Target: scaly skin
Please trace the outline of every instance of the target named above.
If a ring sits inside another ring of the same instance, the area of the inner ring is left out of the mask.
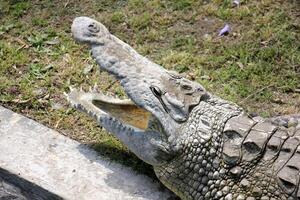
[[[299,143],[300,130],[295,128],[288,130],[287,128],[274,126],[269,122],[253,120],[241,112],[235,117],[231,117],[240,112],[234,109],[216,108],[216,104],[208,106],[201,102],[194,110],[191,114],[191,117],[182,132],[187,133],[185,137],[180,139],[182,143],[183,149],[179,156],[171,162],[165,165],[154,168],[159,179],[170,189],[183,199],[272,199],[297,199],[298,184],[293,186],[293,191],[288,195],[287,193],[289,186],[286,182],[281,182],[281,188],[278,184],[278,178],[281,178],[288,182],[293,183],[292,179],[287,178],[285,173],[292,173],[288,166],[288,162],[294,156],[295,161],[293,166],[299,169],[300,165],[300,155],[293,154]],[[287,144],[286,148],[290,149],[290,153],[285,157],[282,156],[282,152],[278,154],[273,149],[275,145],[281,152],[280,146],[283,145],[275,141],[283,135],[290,133],[295,134],[289,138],[283,138]],[[193,129],[198,124],[199,129],[203,129],[199,117],[203,118],[214,128],[203,135],[203,130]],[[265,130],[261,133],[267,136],[262,142],[256,138],[252,138],[251,133],[256,133],[256,127],[261,127]],[[240,141],[236,141],[236,136],[229,139],[226,135],[229,131],[232,136],[234,133],[242,136]],[[286,168],[289,172],[277,173]],[[210,133],[215,136],[205,140]],[[245,126],[245,121],[249,121],[249,126]],[[249,145],[249,141],[253,141],[253,146]],[[299,178],[298,170],[295,178]],[[245,135],[239,130],[244,130]],[[234,152],[235,146],[239,147]],[[266,134],[270,130],[270,134]]]
[[[294,172],[289,166],[299,169],[300,165],[300,156],[296,150],[300,142],[299,138],[300,134],[300,130],[296,129],[297,121],[293,116],[287,117],[294,122],[292,128],[275,126],[273,120],[266,120],[256,121],[247,116],[236,107],[232,105],[224,107],[224,104],[217,106],[221,99],[213,98],[207,102],[201,102],[193,111],[189,120],[182,130],[183,136],[178,141],[183,147],[178,157],[165,165],[153,168],[160,180],[183,199],[259,199],[297,199],[297,191],[299,187],[299,183],[293,184],[293,177],[286,177]],[[210,129],[203,130],[203,122],[210,125]],[[295,179],[299,179],[299,171],[297,170]],[[289,149],[287,154],[284,157],[284,149]],[[287,182],[278,181],[280,178]],[[277,147],[279,153],[273,149]],[[259,138],[259,133],[264,137]],[[289,162],[293,158],[295,162]],[[292,188],[290,193],[287,191]]]
[[[105,26],[95,20],[85,17],[79,17],[74,20],[72,27],[72,32],[76,40],[90,45],[94,57],[102,70],[106,71],[115,76],[120,82],[130,100],[121,100],[92,91],[86,92],[72,89],[67,97],[73,107],[90,115],[102,126],[118,138],[134,153],[142,160],[152,165],[158,178],[169,188],[180,197],[187,200],[216,199],[225,199],[252,200],[256,199],[271,200],[300,199],[299,183],[300,177],[300,115],[289,116],[267,119],[250,117],[238,106],[214,96],[205,90],[200,84],[187,80],[176,73],[168,71],[140,55],[128,45],[109,33]]]

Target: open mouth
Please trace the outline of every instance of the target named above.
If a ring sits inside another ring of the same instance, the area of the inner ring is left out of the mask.
[[[74,19],[71,29],[74,37],[77,41],[87,44],[91,47],[91,52],[92,56],[101,69],[114,76],[120,83],[129,99],[123,100],[96,92],[92,91],[86,92],[82,90],[71,89],[70,93],[66,95],[68,100],[73,107],[87,114],[92,117],[104,128],[115,136],[142,160],[154,166],[162,165],[174,158],[174,156],[181,147],[176,141],[181,130],[180,127],[187,121],[192,108],[199,104],[201,98],[207,94],[204,88],[197,83],[189,81],[176,73],[168,71],[162,67],[152,62],[139,54],[131,47],[113,35],[109,33],[108,29],[102,24],[93,19],[86,17],[79,17]]]
[[[149,164],[156,166],[161,165],[173,157],[172,151],[167,141],[167,136],[161,122],[149,111],[138,106],[131,99],[120,99],[92,91],[86,92],[81,89],[79,90],[70,88],[71,91],[66,96],[72,107],[85,113],[94,118],[100,125],[119,139],[124,144],[136,155],[141,159]]]
[[[148,111],[135,105],[134,102],[129,99],[120,99],[92,91],[86,92],[81,89],[79,90],[71,88],[70,94],[67,94],[68,99],[71,103],[73,107],[87,113],[92,116],[99,121],[101,117],[117,120],[122,123],[124,127],[128,126],[136,128],[143,130],[146,130],[148,126],[150,118],[154,116]]]

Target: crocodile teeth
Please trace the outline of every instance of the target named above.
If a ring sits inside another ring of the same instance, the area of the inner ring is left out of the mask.
[[[86,92],[84,91],[82,86],[81,85],[79,91],[82,92]]]
[[[114,130],[113,132],[118,132],[133,131],[131,127],[127,127],[129,126],[123,124],[122,122],[115,118],[110,116],[106,116],[108,117],[103,117],[99,118],[99,117],[96,119],[102,123],[106,123],[110,128]]]
[[[98,87],[97,83],[95,83],[92,90],[94,91],[92,92],[98,92]]]
[[[77,90],[71,86],[69,86],[70,93],[71,92]]]

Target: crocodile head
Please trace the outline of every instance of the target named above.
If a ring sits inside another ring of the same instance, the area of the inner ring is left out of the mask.
[[[91,92],[86,93],[75,89],[68,94],[68,99],[74,107],[87,113],[95,118],[101,125],[120,139],[132,151],[139,157],[146,162],[153,165],[159,165],[167,161],[176,150],[176,142],[173,141],[180,133],[180,127],[187,121],[192,110],[203,98],[207,98],[208,94],[200,84],[188,80],[173,71],[169,71],[143,57],[127,44],[110,34],[104,25],[88,17],[77,17],[72,24],[72,34],[77,41],[90,45],[92,54],[100,68],[108,72],[118,79],[129,99],[123,100],[107,96],[101,93]]]

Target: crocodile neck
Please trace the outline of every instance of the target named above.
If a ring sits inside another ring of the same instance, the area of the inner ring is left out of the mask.
[[[214,197],[219,191],[218,195],[221,195],[220,188],[226,183],[221,181],[220,176],[223,176],[227,173],[221,161],[223,140],[222,139],[223,129],[226,123],[229,119],[242,113],[241,108],[234,104],[226,101],[214,96],[210,96],[210,98],[204,101],[201,101],[199,105],[194,108],[190,115],[189,119],[186,123],[176,139],[175,143],[180,144],[178,156],[170,162],[165,165],[154,168],[157,175],[160,180],[179,196],[189,199],[197,199],[201,196]]]

